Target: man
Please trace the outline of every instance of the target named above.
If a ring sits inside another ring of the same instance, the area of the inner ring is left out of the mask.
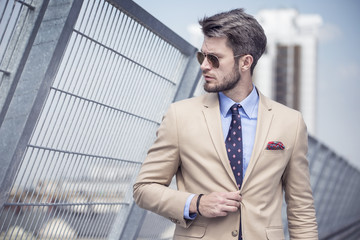
[[[134,186],[134,199],[139,206],[166,217],[177,224],[173,239],[212,239],[217,240],[240,239],[250,240],[273,239],[284,239],[281,211],[284,190],[287,204],[288,226],[291,239],[318,239],[314,206],[309,177],[307,155],[307,136],[306,127],[300,113],[264,97],[252,84],[252,74],[257,61],[265,50],[266,40],[263,30],[256,20],[241,9],[236,9],[205,18],[199,22],[205,37],[198,57],[205,82],[204,89],[209,93],[202,96],[173,103],[164,117],[157,133],[157,139],[150,149]],[[175,174],[178,190],[167,188]]]

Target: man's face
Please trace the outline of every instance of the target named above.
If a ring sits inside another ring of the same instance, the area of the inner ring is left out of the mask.
[[[216,68],[209,62],[208,58],[205,58],[201,65],[201,69],[204,77],[205,82],[204,87],[205,91],[210,92],[220,92],[230,90],[235,87],[241,78],[237,62],[235,62],[234,56],[231,48],[226,45],[226,38],[211,38],[205,37],[204,42],[200,51],[205,54],[212,54],[218,57],[219,62],[219,66],[220,67]]]

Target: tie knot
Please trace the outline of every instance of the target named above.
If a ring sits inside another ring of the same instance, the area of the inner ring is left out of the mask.
[[[242,105],[235,103],[237,104],[232,105],[230,109],[232,113],[232,115],[238,115],[239,114],[238,110],[241,106]]]

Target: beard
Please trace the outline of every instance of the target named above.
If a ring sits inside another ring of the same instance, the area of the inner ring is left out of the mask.
[[[227,75],[228,76],[223,77],[222,81],[213,85],[210,84],[205,82],[203,87],[206,92],[221,92],[230,90],[234,88],[241,79],[241,76],[235,64],[232,71],[232,72]]]

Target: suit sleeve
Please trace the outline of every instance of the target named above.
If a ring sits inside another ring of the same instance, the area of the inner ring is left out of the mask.
[[[288,226],[291,239],[318,239],[317,225],[314,204],[310,182],[310,177],[307,157],[308,141],[306,126],[300,113],[299,112],[296,137],[295,138],[294,147],[283,177],[284,188],[285,192],[285,198],[287,205]]]
[[[176,111],[174,105],[171,105],[160,126],[157,132],[157,137],[153,145],[149,150],[133,188],[133,194],[135,202],[142,208],[149,210],[169,219],[173,222],[187,228],[191,222],[190,220],[185,220],[183,214],[187,198],[191,195],[190,193],[182,192],[169,188],[172,179],[179,169],[181,162],[179,154],[178,133],[178,128],[176,120]]]

